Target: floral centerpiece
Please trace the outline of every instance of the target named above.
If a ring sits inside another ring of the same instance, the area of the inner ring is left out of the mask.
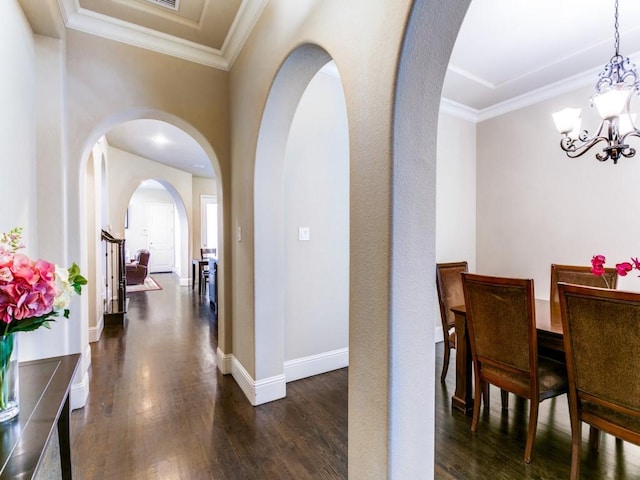
[[[602,255],[593,255],[591,262],[592,266],[591,271],[592,274],[602,277],[607,287],[610,288],[610,287],[605,276],[605,269],[604,265],[606,262],[606,257]],[[615,265],[616,271],[619,276],[625,276],[634,269],[640,270],[640,260],[637,258],[630,258],[631,262],[622,262]]]
[[[17,338],[16,333],[36,330],[41,327],[50,328],[49,323],[59,317],[69,318],[69,306],[72,294],[81,294],[81,285],[86,285],[87,281],[80,273],[80,268],[74,263],[68,270],[42,259],[34,260],[19,252],[24,246],[21,241],[23,228],[18,227],[0,236],[0,422],[16,416],[19,410],[18,397]]]

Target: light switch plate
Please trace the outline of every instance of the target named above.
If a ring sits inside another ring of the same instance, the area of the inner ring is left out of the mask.
[[[310,239],[310,231],[309,227],[299,227],[299,241],[309,241]]]

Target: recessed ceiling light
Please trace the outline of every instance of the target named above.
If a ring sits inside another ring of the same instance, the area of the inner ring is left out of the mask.
[[[151,137],[151,141],[158,146],[163,146],[169,143],[170,143],[170,141],[166,136],[161,133],[158,133]]]

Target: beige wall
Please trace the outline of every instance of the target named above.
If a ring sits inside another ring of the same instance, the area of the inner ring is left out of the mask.
[[[583,108],[583,127],[593,132],[599,123],[597,113],[588,105],[593,87],[587,87],[478,124],[477,211],[477,267],[482,273],[534,278],[536,298],[548,298],[550,289],[550,263],[589,265],[592,255],[601,254],[607,256],[607,267],[639,255],[640,224],[637,220],[640,209],[640,201],[635,191],[635,179],[640,177],[639,158],[620,159],[616,166],[610,161],[600,163],[594,156],[603,147],[595,147],[588,153],[576,159],[569,159],[559,146],[560,138],[551,118],[552,113],[568,106]],[[640,290],[640,280],[633,274],[619,281],[619,288]],[[630,145],[640,148],[639,139],[630,139]]]
[[[476,124],[441,112],[438,122],[437,172],[436,177],[436,262],[449,262],[468,261],[470,271],[475,271],[476,265]],[[443,337],[438,300],[434,301],[436,311],[434,315],[437,341],[441,341]],[[437,300],[437,293],[434,289],[433,297]]]
[[[234,275],[233,317],[234,339],[233,353],[251,374],[262,371],[268,376],[278,376],[278,356],[269,356],[267,347],[260,342],[270,341],[267,328],[253,323],[258,313],[254,311],[254,243],[261,239],[254,239],[253,171],[260,121],[269,90],[279,67],[295,47],[305,42],[313,42],[325,49],[336,62],[343,81],[349,121],[351,166],[351,276],[349,414],[349,458],[350,478],[385,478],[389,470],[389,377],[390,261],[385,252],[390,252],[391,184],[390,170],[393,102],[396,63],[410,2],[337,1],[307,2],[281,0],[268,3],[254,31],[231,72],[232,148],[234,156],[232,181],[233,199],[232,225],[243,228],[243,241],[234,243],[233,263]],[[292,92],[299,90],[293,82]]]
[[[218,183],[219,202],[225,219],[230,217],[230,202],[225,199],[230,178],[229,73],[68,29],[66,48],[67,75],[66,94],[68,101],[68,129],[67,133],[69,162],[66,196],[72,201],[69,229],[79,235],[69,237],[69,249],[81,250],[80,232],[84,229],[83,210],[74,201],[84,183],[84,166],[89,150],[98,138],[111,127],[124,121],[139,118],[154,118],[176,125],[194,138],[211,159]],[[222,299],[219,317],[222,333],[218,341],[223,348],[230,343],[230,330],[224,328],[230,314],[227,297],[230,293],[225,284],[230,282],[230,270],[224,265],[231,260],[223,244],[220,252],[222,257],[219,269],[220,295]],[[224,243],[228,244],[230,231],[225,231]],[[186,204],[191,202],[192,197],[190,192],[184,199]],[[193,245],[190,239],[186,245]]]

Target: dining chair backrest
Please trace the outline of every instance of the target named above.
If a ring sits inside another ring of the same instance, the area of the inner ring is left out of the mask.
[[[617,272],[615,268],[604,268],[605,272],[602,277],[592,274],[590,266],[565,265],[551,264],[550,300],[553,318],[559,318],[560,314],[560,299],[558,289],[558,283],[562,282],[577,285],[616,289],[617,285]]]
[[[564,283],[560,283],[559,288],[564,344],[569,385],[569,406],[572,429],[572,458],[571,479],[579,479],[580,449],[582,441],[581,426],[584,422],[624,440],[640,445],[640,354],[640,293],[601,289]]]
[[[441,381],[445,381],[450,359],[450,350],[456,347],[457,341],[454,328],[455,324],[455,317],[450,308],[464,304],[464,297],[461,273],[468,271],[468,265],[466,261],[458,262],[440,263],[436,264],[436,282],[440,311],[444,342],[444,354],[443,367],[441,375]]]
[[[201,258],[202,260],[206,260],[209,258],[215,258],[217,250],[216,248],[201,248],[200,250],[201,254]]]
[[[481,365],[486,360],[491,363],[493,369],[510,369],[529,384],[530,371],[536,372],[537,362],[537,339],[535,323],[535,307],[533,279],[517,279],[468,274],[462,274],[469,334],[472,353],[472,357],[477,358]]]
[[[439,302],[442,325],[445,333],[454,325],[454,314],[450,309],[452,307],[464,304],[464,297],[461,274],[468,271],[468,265],[466,261],[460,262],[440,263],[436,264],[436,284]]]
[[[503,390],[503,409],[507,404],[507,391],[529,400],[529,420],[524,458],[525,463],[530,463],[537,426],[539,402],[565,393],[567,389],[566,373],[563,363],[538,355],[534,287],[533,280],[487,276],[462,273],[466,312],[466,318],[475,380],[472,431],[476,431],[479,421],[482,392],[488,391],[488,384],[493,384]],[[489,395],[484,395],[485,403]]]

